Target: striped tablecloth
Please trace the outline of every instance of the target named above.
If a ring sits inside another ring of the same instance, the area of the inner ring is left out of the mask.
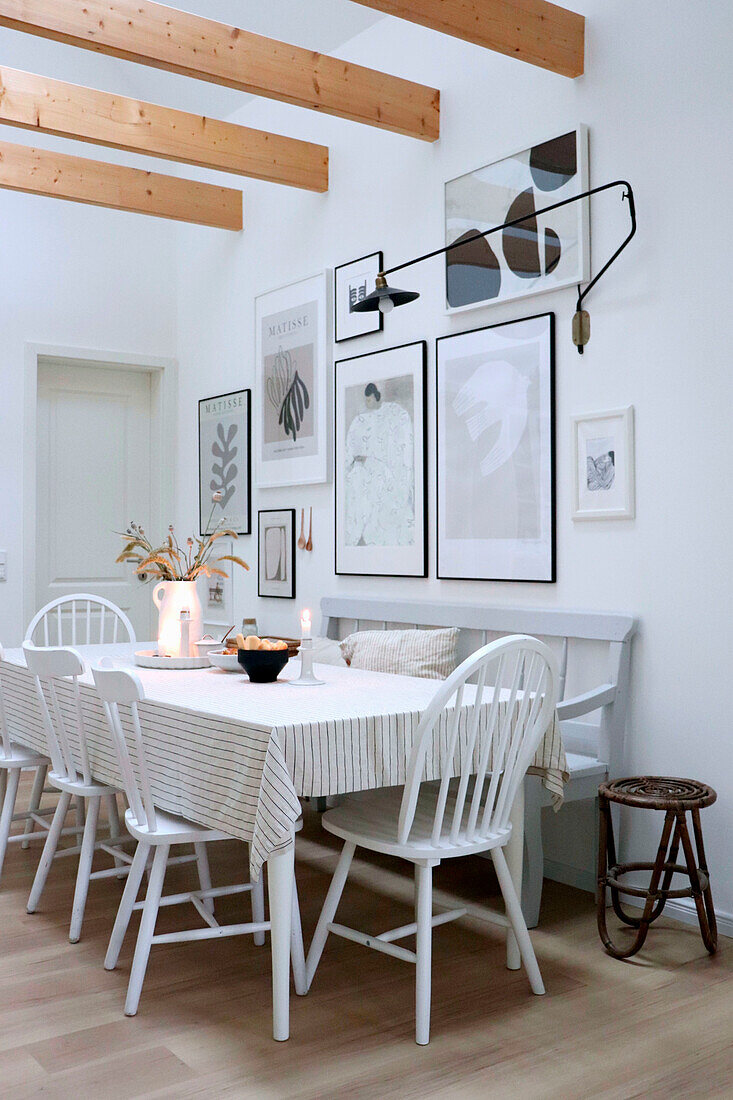
[[[142,681],[147,699],[139,708],[155,800],[161,808],[250,843],[250,870],[255,878],[269,855],[289,842],[292,826],[300,814],[299,797],[333,795],[405,783],[406,764],[420,717],[439,685],[437,681],[322,665],[316,666],[324,687],[291,688],[286,681],[299,675],[299,659],[291,660],[276,684],[251,684],[245,676],[211,669],[193,671],[151,670],[134,667],[133,652],[142,645],[77,646],[87,666],[108,655],[117,667],[134,668]],[[6,717],[13,739],[40,752],[47,751],[34,685],[20,649],[6,651],[0,670]],[[83,712],[93,774],[99,781],[122,786],[102,710],[89,671],[80,681]],[[557,719],[544,736],[531,771],[540,774],[558,809],[568,772]],[[426,760],[426,779],[440,778],[439,748]],[[72,694],[60,691],[60,700],[73,728]]]

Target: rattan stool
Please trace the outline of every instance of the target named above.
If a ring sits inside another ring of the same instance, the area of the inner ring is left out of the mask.
[[[692,780],[651,776],[620,779],[604,783],[599,788],[600,821],[598,863],[598,904],[597,917],[599,933],[607,952],[618,959],[629,958],[641,949],[650,926],[661,914],[669,898],[694,898],[703,943],[710,954],[717,950],[717,928],[704,849],[699,810],[716,802],[717,794],[711,787]],[[665,811],[664,825],[655,862],[617,863],[610,806],[612,802],[631,807]],[[608,933],[606,921],[606,888],[610,889],[613,909],[622,922],[639,930],[631,947],[622,949],[614,945]],[[618,879],[627,873],[641,870],[652,871],[648,889],[622,884]],[[619,894],[645,898],[642,916],[629,916],[621,906]],[[690,887],[669,889],[674,872],[689,877]],[[691,816],[697,854],[693,850],[686,819],[688,811]],[[685,866],[676,863],[680,843],[685,857]]]

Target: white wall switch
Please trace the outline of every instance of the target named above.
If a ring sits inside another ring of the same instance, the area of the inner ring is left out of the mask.
[[[7,579],[7,553],[3,549],[0,553],[0,582],[5,582]]]

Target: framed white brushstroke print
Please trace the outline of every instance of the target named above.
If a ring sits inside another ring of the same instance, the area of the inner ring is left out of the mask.
[[[555,542],[554,325],[554,314],[550,313],[439,338],[436,342],[437,401],[437,577],[456,579],[552,582],[556,581]]]
[[[588,190],[588,128],[579,126],[447,181],[444,190],[445,240],[448,245],[527,214],[527,220],[520,225],[467,244],[446,254],[445,265],[447,312],[452,313],[548,291],[588,281],[590,269],[588,198],[536,218],[535,211]]]
[[[336,343],[344,342],[366,334],[377,332],[383,329],[384,314],[379,310],[368,312],[352,312],[352,306],[366,297],[374,290],[377,275],[383,270],[383,253],[379,251],[335,267],[334,272],[334,338]]]
[[[427,576],[426,431],[426,342],[420,341],[335,362],[336,447],[335,480],[335,570],[338,575]]]
[[[326,272],[258,296],[255,301],[256,331],[255,349],[256,361],[257,482],[260,487],[326,482],[329,477],[329,447],[328,336],[327,328],[328,284]]]
[[[634,426],[633,405],[612,411],[573,416],[572,421],[574,467],[574,493],[572,517],[576,520],[594,519],[635,518]]]
[[[199,529],[201,536],[210,533],[224,517],[227,527],[239,535],[251,533],[251,391],[247,389],[200,400],[198,404],[199,463]],[[212,494],[216,491],[221,492],[223,498],[217,503],[212,502]]]
[[[258,595],[262,597],[270,597],[294,599],[296,594],[295,579],[295,509],[280,509],[278,510],[261,510],[258,514]]]

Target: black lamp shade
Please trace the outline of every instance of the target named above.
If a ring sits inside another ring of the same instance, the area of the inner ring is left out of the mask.
[[[420,293],[383,286],[377,288],[363,299],[351,305],[351,312],[369,312],[378,310],[383,299],[390,299],[395,307],[411,302],[419,297]]]

